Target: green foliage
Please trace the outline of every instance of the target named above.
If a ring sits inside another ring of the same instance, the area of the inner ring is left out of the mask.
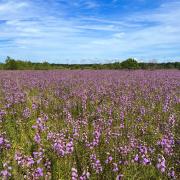
[[[180,62],[176,62],[160,63],[138,63],[135,59],[131,58],[121,62],[117,62],[105,64],[49,64],[49,63],[45,61],[42,63],[33,63],[29,61],[15,60],[9,57],[7,57],[6,61],[5,59],[5,64],[0,63],[0,70],[4,69],[7,70],[41,70],[66,69],[70,69],[74,70],[79,69],[92,69],[96,70],[107,69],[180,69]]]
[[[5,65],[5,69],[10,70],[16,70],[18,68],[17,65],[16,61],[13,59],[12,59],[8,56],[5,62],[6,62]]]
[[[4,64],[2,63],[0,63],[0,70],[3,70],[4,68]]]
[[[71,179],[72,168],[76,168],[79,176],[87,169],[90,174],[90,179],[104,180],[119,179],[118,176],[123,174],[123,179],[129,180],[133,179],[152,180],[159,179],[167,180],[169,169],[173,167],[176,171],[175,174],[179,172],[177,161],[180,153],[178,146],[179,132],[180,123],[179,118],[179,106],[175,101],[171,101],[168,105],[168,111],[163,111],[163,106],[166,99],[165,93],[169,95],[170,100],[174,98],[178,93],[178,71],[174,71],[175,75],[170,71],[160,71],[156,73],[146,71],[139,73],[126,71],[112,72],[97,72],[91,71],[79,72],[69,71],[62,74],[62,72],[23,72],[9,72],[9,77],[6,77],[7,72],[2,72],[0,78],[2,85],[0,88],[0,125],[0,135],[5,132],[5,137],[11,144],[11,149],[4,149],[0,147],[0,172],[4,170],[3,163],[9,162],[10,167],[12,167],[10,179],[35,179],[23,176],[33,174],[35,169],[39,167],[43,169],[43,177],[37,179],[57,179],[66,180]],[[55,143],[66,145],[73,138],[73,152],[62,157],[54,147]],[[96,173],[90,158],[94,153],[104,169],[101,173]],[[173,147],[173,154],[167,155],[165,149],[157,144],[162,140],[167,142],[174,141],[176,145],[166,144]],[[157,167],[159,154],[163,154],[166,160],[166,172],[161,172]],[[32,157],[35,162],[32,166],[26,165],[30,161],[23,160],[24,167],[21,163],[23,158],[18,161],[14,158],[16,153],[20,153],[29,159]],[[36,133],[40,133],[41,144],[34,141]],[[88,142],[95,142],[98,138],[98,144],[92,148],[87,145]],[[51,133],[58,137],[56,141],[52,141],[48,138]],[[42,154],[41,158],[35,158],[34,153],[38,152]],[[135,154],[139,154],[140,159],[136,162],[134,160]],[[26,94],[23,101],[15,97]],[[106,161],[110,154],[113,160],[107,164]],[[151,163],[143,164],[145,157],[149,159]],[[46,163],[49,159],[51,163],[50,168],[47,168]],[[17,100],[12,102],[11,106],[7,106],[10,100],[14,99]],[[117,164],[118,170],[114,171],[114,164]],[[171,118],[168,117],[174,117],[174,123],[170,123]],[[24,113],[26,109],[30,110],[28,114]],[[39,69],[42,64],[35,64]],[[123,97],[128,98],[128,102],[124,101]],[[40,117],[43,121],[36,121]],[[124,112],[124,117],[121,116],[121,112]],[[144,112],[140,111],[143,106]],[[36,126],[43,127],[42,130]],[[1,115],[4,109],[4,116]],[[48,120],[43,118],[48,116]],[[45,151],[40,151],[42,147]],[[121,101],[117,100],[119,96]]]
[[[139,64],[138,63],[135,59],[130,58],[126,60],[121,63],[122,68],[125,69],[138,69],[139,68]]]

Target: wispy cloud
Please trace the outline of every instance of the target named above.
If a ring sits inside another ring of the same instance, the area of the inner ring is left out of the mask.
[[[53,1],[49,0],[45,1],[41,0],[7,0],[5,1],[0,1],[0,57],[4,58],[5,56],[9,55],[16,58],[37,60],[42,59],[46,59],[57,63],[59,59],[63,63],[81,63],[81,59],[85,63],[90,63],[95,61],[104,62],[108,59],[111,60],[117,58],[123,59],[131,56],[141,59],[174,59],[178,58],[180,46],[179,42],[180,40],[180,2],[176,1],[161,3],[159,7],[147,10],[143,9],[132,13],[125,13],[117,12],[114,16],[112,11],[109,17],[104,9],[105,7],[103,1],[87,1],[83,0],[73,1]]]
[[[0,12],[3,13],[12,12],[16,12],[16,11],[28,6],[29,5],[25,2],[20,2],[16,3],[16,1],[3,1],[0,5]]]

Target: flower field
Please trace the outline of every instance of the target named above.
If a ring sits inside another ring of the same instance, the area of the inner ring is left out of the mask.
[[[100,71],[90,70],[62,70],[60,71],[0,71],[0,179],[10,179],[17,180],[28,179],[33,180],[37,179],[56,180],[84,180],[88,179],[97,180],[113,180],[150,179],[155,180],[180,179],[180,71],[176,70],[167,70],[145,71],[141,70],[133,71],[116,71],[104,70]]]

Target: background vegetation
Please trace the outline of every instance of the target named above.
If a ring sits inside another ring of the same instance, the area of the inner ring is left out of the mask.
[[[105,64],[55,64],[51,64],[47,62],[39,63],[34,63],[30,61],[15,60],[15,59],[8,57],[7,58],[5,61],[5,63],[1,63],[0,65],[0,69],[9,70],[41,70],[60,69],[105,69],[180,69],[180,62],[176,62],[160,63],[147,63],[141,62],[143,63],[138,63],[135,59],[131,58],[128,59],[122,62],[117,62]]]

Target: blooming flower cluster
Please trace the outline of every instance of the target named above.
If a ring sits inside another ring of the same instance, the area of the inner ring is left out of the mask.
[[[158,160],[157,167],[163,174],[165,172],[166,168],[166,163],[165,158],[161,155],[159,155]]]
[[[11,178],[11,172],[12,168],[13,167],[9,166],[9,162],[5,162],[4,164],[3,162],[3,169],[0,173],[1,176],[3,180],[9,179],[10,176]]]
[[[159,146],[160,145],[161,146],[165,154],[169,155],[173,155],[174,140],[174,138],[172,134],[167,134],[163,136],[161,140],[157,142]]]
[[[23,153],[17,152],[16,153],[14,159],[15,159],[19,167],[20,167],[25,170],[26,170],[26,172],[24,176],[25,179],[39,179],[40,177],[44,177],[45,174],[45,172],[47,177],[50,177],[50,169],[51,163],[44,155],[44,149],[42,149],[40,148],[38,152],[33,152],[33,154],[32,156],[28,156],[21,154]]]
[[[114,179],[118,180],[127,179],[180,179],[179,168],[180,163],[179,156],[179,146],[180,142],[179,131],[179,102],[180,72],[176,70],[139,71],[115,71],[108,70],[98,71],[82,70],[75,71],[64,70],[60,71],[0,71],[0,179],[6,180],[11,179],[45,180],[58,179],[86,180],[89,179]]]
[[[9,141],[5,138],[5,134],[3,133],[1,134],[0,135],[0,153],[1,151],[1,150],[5,149],[9,149],[11,146]]]
[[[97,173],[101,173],[103,169],[101,163],[99,159],[97,159],[96,154],[92,154],[90,157],[92,167],[96,172]]]
[[[72,168],[71,171],[72,172],[71,175],[71,179],[74,180],[85,180],[89,179],[90,175],[91,174],[87,171],[83,171],[83,174],[80,176],[79,176],[76,168]]]
[[[30,109],[26,107],[23,112],[23,117],[25,118],[29,118],[31,114]]]
[[[6,114],[5,110],[0,109],[0,121],[1,123],[3,119]]]
[[[48,136],[48,140],[49,140],[53,143],[52,146],[54,150],[58,155],[62,157],[69,154],[72,154],[74,149],[73,140],[72,138],[67,139],[63,133],[55,133],[49,132]]]

